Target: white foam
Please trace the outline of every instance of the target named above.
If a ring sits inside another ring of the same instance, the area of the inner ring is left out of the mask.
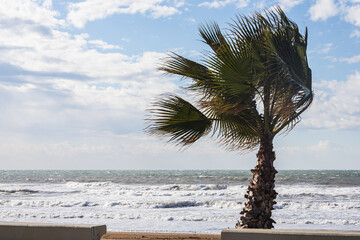
[[[111,231],[135,231],[134,226],[142,226],[137,230],[148,231],[154,230],[171,231],[186,231],[217,232],[224,228],[234,226],[243,207],[244,197],[247,187],[243,185],[189,184],[169,185],[127,185],[110,182],[68,182],[56,183],[47,182],[43,183],[22,183],[0,184],[0,219],[7,221],[64,222],[71,221],[71,223],[106,223]],[[350,230],[360,228],[360,187],[327,187],[311,185],[279,185],[276,189],[279,193],[274,218],[281,226],[288,225],[320,226],[321,228]]]

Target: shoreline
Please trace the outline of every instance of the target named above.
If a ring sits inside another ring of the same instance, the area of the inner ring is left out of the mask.
[[[244,196],[248,185],[248,174],[241,171],[175,171],[112,171],[108,172],[98,171],[66,171],[2,172],[0,188],[0,201],[2,209],[0,216],[1,221],[26,221],[42,223],[71,224],[106,224],[110,232],[146,232],[217,234],[224,229],[235,227],[245,200]],[[351,231],[360,229],[360,201],[359,197],[360,185],[360,171],[345,172],[341,171],[329,172],[295,171],[279,172],[276,189],[279,194],[273,215],[276,229],[326,229]]]

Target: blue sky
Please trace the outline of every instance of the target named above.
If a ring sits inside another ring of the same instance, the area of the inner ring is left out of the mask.
[[[145,110],[153,98],[164,92],[181,92],[179,86],[187,83],[173,76],[164,75],[156,70],[167,52],[173,51],[195,60],[201,59],[201,53],[209,49],[199,40],[198,28],[201,23],[216,21],[224,30],[238,14],[247,15],[279,4],[291,19],[295,21],[303,31],[307,25],[309,32],[308,59],[312,69],[315,98],[313,105],[303,116],[302,120],[290,134],[277,136],[275,147],[277,158],[275,165],[278,169],[360,169],[360,0],[318,0],[314,1],[294,0],[263,1],[237,0],[105,0],[64,1],[60,0],[0,0],[0,155],[1,169],[251,169],[256,163],[255,152],[244,154],[236,152],[227,152],[219,147],[213,139],[205,138],[184,151],[162,141],[143,134]]]

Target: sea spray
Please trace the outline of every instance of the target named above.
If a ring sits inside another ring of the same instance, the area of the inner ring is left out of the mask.
[[[150,231],[218,233],[222,229],[234,226],[245,201],[244,196],[250,175],[248,171],[0,171],[0,220],[5,221],[73,223],[92,223],[107,224],[109,231]],[[277,222],[276,228],[291,228],[360,230],[360,171],[278,171],[276,188],[279,194],[274,217]]]

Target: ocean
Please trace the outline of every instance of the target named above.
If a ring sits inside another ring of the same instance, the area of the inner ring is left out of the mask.
[[[234,227],[240,215],[245,200],[244,196],[251,177],[250,171],[237,170],[227,171],[216,170],[202,171],[195,170],[187,171],[81,171],[32,171],[0,171],[0,221],[62,223],[106,224],[109,231],[179,232],[188,233],[220,233],[221,230]],[[276,177],[276,190],[279,194],[273,215],[277,229],[311,229],[360,230],[360,171],[341,171],[289,170],[279,172]]]

